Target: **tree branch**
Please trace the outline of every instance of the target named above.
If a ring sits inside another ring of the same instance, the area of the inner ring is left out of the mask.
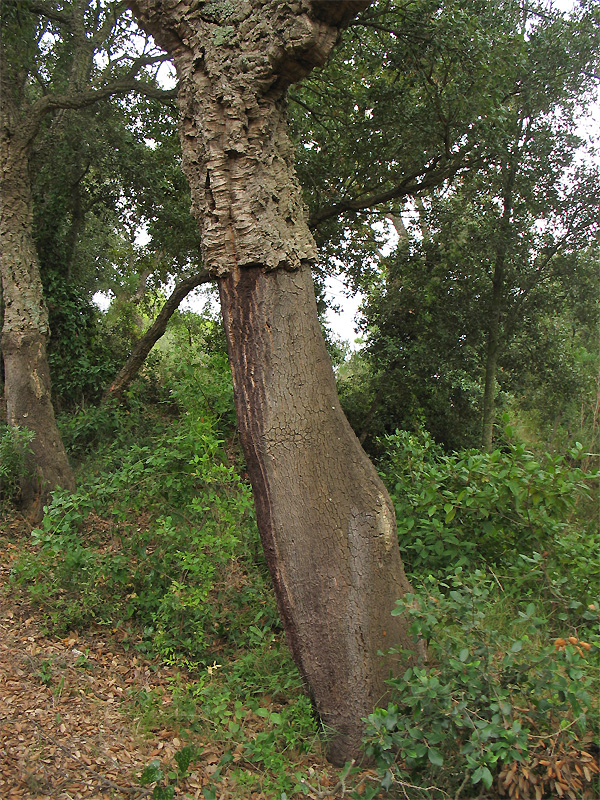
[[[155,321],[145,334],[137,341],[128,359],[111,385],[104,394],[103,404],[112,399],[120,401],[124,392],[135,376],[154,345],[165,332],[169,320],[182,301],[193,289],[202,284],[211,282],[215,279],[207,270],[203,270],[184,280],[179,283],[163,306]]]
[[[125,76],[105,85],[99,88],[70,93],[45,95],[35,102],[28,111],[28,138],[33,141],[42,118],[53,109],[80,109],[116,94],[125,94],[134,91],[146,97],[163,101],[171,100],[176,98],[178,89],[163,90],[145,83],[129,76]],[[149,61],[154,62],[156,58]]]
[[[454,158],[443,166],[438,168],[441,157],[435,158],[428,169],[405,176],[399,183],[386,190],[377,191],[347,200],[341,200],[327,207],[318,210],[309,216],[309,227],[313,230],[326,220],[337,217],[349,212],[357,212],[370,210],[377,206],[392,200],[428,191],[438,186],[446,180],[453,177],[464,164],[464,153],[460,157]]]

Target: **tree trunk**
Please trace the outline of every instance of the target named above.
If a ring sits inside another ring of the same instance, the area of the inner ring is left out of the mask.
[[[500,340],[500,320],[503,295],[504,271],[504,258],[496,258],[492,287],[492,293],[488,319],[488,327],[484,383],[481,448],[487,452],[491,452],[493,441],[493,431],[495,411],[496,377]]]
[[[513,189],[516,176],[516,162],[507,164],[504,169],[503,211],[498,230],[492,286],[488,320],[488,329],[485,370],[482,421],[482,449],[488,452],[492,450],[497,383],[496,379],[501,337],[500,325],[504,295],[504,285],[505,263],[509,244],[513,206]]]
[[[385,489],[341,411],[331,367],[318,323],[310,270],[307,266],[296,272],[267,271],[258,266],[234,272],[220,279],[220,292],[231,361],[240,433],[255,497],[258,523],[290,648],[310,689],[323,724],[333,733],[329,752],[331,760],[339,764],[358,753],[364,719],[384,697],[385,679],[399,666],[377,654],[393,644],[414,648],[402,617],[390,616],[396,600],[410,590],[400,560],[393,509]]]
[[[50,375],[46,355],[46,344],[49,333],[47,311],[44,301],[37,257],[32,234],[32,202],[28,170],[28,144],[10,124],[10,113],[5,105],[2,124],[1,236],[2,250],[0,266],[4,311],[1,343],[4,363],[6,409],[8,425],[28,428],[36,433],[26,465],[28,472],[21,485],[21,504],[35,519],[40,517],[49,492],[58,487],[74,489],[74,476],[56,425],[51,399]]]
[[[331,734],[329,756],[336,765],[359,755],[364,718],[384,698],[388,674],[401,668],[394,658],[377,655],[393,645],[417,653],[403,618],[390,616],[396,599],[409,590],[399,554],[393,508],[383,486],[341,411],[329,359],[320,333],[310,271],[317,254],[306,221],[285,121],[286,87],[323,62],[338,39],[339,28],[368,2],[259,1],[224,5],[138,0],[134,7],[143,24],[173,56],[179,76],[183,164],[192,192],[192,209],[201,228],[204,265],[219,281],[240,432],[254,493],[258,523],[288,641],[320,715]]]

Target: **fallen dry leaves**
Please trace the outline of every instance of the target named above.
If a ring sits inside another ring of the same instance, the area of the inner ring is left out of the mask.
[[[16,548],[10,541],[0,541],[0,799],[5,800],[22,800],[29,798],[60,800],[135,798],[151,796],[151,789],[140,786],[137,779],[146,765],[153,759],[172,766],[172,755],[183,746],[175,731],[163,729],[149,735],[142,732],[127,707],[128,697],[142,690],[163,692],[164,702],[170,702],[167,682],[174,672],[126,651],[103,630],[73,633],[62,639],[42,634],[36,614],[22,597],[11,596],[8,577]],[[216,756],[204,747],[204,757],[192,766],[189,776],[177,789],[176,797],[202,798]]]

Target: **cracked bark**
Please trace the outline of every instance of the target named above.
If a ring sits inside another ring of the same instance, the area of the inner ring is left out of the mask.
[[[398,548],[393,508],[382,484],[340,409],[332,370],[320,332],[310,270],[317,252],[306,221],[285,122],[286,87],[323,63],[338,39],[340,27],[369,2],[282,2],[270,0],[234,3],[167,0],[137,0],[132,7],[143,25],[172,54],[178,73],[183,166],[192,190],[192,210],[201,228],[204,266],[218,279],[233,378],[239,429],[255,497],[258,524],[288,641],[324,724],[330,730],[329,756],[336,765],[359,756],[364,717],[385,697],[387,676],[403,666],[377,652],[398,645],[417,654],[403,618],[390,616],[396,599],[409,590]]]
[[[2,207],[0,236],[2,244],[0,267],[4,312],[1,342],[4,362],[6,411],[8,425],[30,428],[35,434],[26,463],[28,471],[21,484],[20,503],[37,521],[40,517],[49,492],[58,487],[74,490],[75,480],[56,423],[51,400],[50,376],[46,356],[46,344],[49,333],[47,310],[44,302],[38,262],[32,234],[32,205],[28,169],[30,136],[19,136],[18,125],[11,124],[16,113],[9,108],[9,99],[5,96],[3,106],[1,147],[2,159],[1,187]]]

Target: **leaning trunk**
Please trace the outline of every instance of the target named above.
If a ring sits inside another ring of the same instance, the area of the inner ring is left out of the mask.
[[[329,757],[337,764],[358,753],[363,719],[383,700],[386,679],[399,666],[377,654],[393,644],[412,647],[403,618],[390,616],[395,600],[410,590],[399,556],[393,508],[382,484],[341,411],[332,370],[319,327],[310,270],[268,272],[258,266],[229,274],[220,280],[220,291],[233,375],[239,428],[255,496],[258,523],[290,648],[311,692],[323,724],[332,734]]]
[[[102,400],[103,404],[112,401],[121,402],[124,393],[138,373],[146,358],[156,343],[165,333],[169,321],[185,297],[196,287],[212,280],[206,271],[202,271],[178,283],[152,325],[135,344],[127,360],[111,384],[105,392]]]
[[[4,312],[1,343],[4,363],[5,396],[8,425],[29,428],[36,435],[31,445],[32,452],[26,461],[27,473],[22,482],[21,501],[24,508],[35,517],[39,517],[49,492],[58,487],[74,489],[74,477],[56,424],[51,399],[50,375],[46,355],[46,344],[49,333],[47,310],[44,302],[36,252],[32,234],[32,204],[28,171],[28,147],[13,130],[2,138],[2,191],[1,237],[2,249],[0,267]],[[8,113],[4,119],[3,134],[10,130]]]
[[[222,7],[212,4],[139,0],[134,7],[145,25],[172,54],[179,74],[183,165],[192,191],[193,211],[201,228],[204,266],[218,279],[232,371],[239,427],[255,498],[258,523],[287,639],[320,715],[331,735],[329,756],[337,765],[359,754],[364,717],[384,698],[388,674],[401,669],[394,656],[379,655],[393,645],[416,653],[404,618],[390,616],[395,601],[409,589],[399,554],[393,509],[383,486],[340,409],[332,370],[319,328],[311,276],[316,250],[306,222],[285,121],[285,88],[324,60],[337,40],[340,26],[367,2],[325,2],[261,0]]]

